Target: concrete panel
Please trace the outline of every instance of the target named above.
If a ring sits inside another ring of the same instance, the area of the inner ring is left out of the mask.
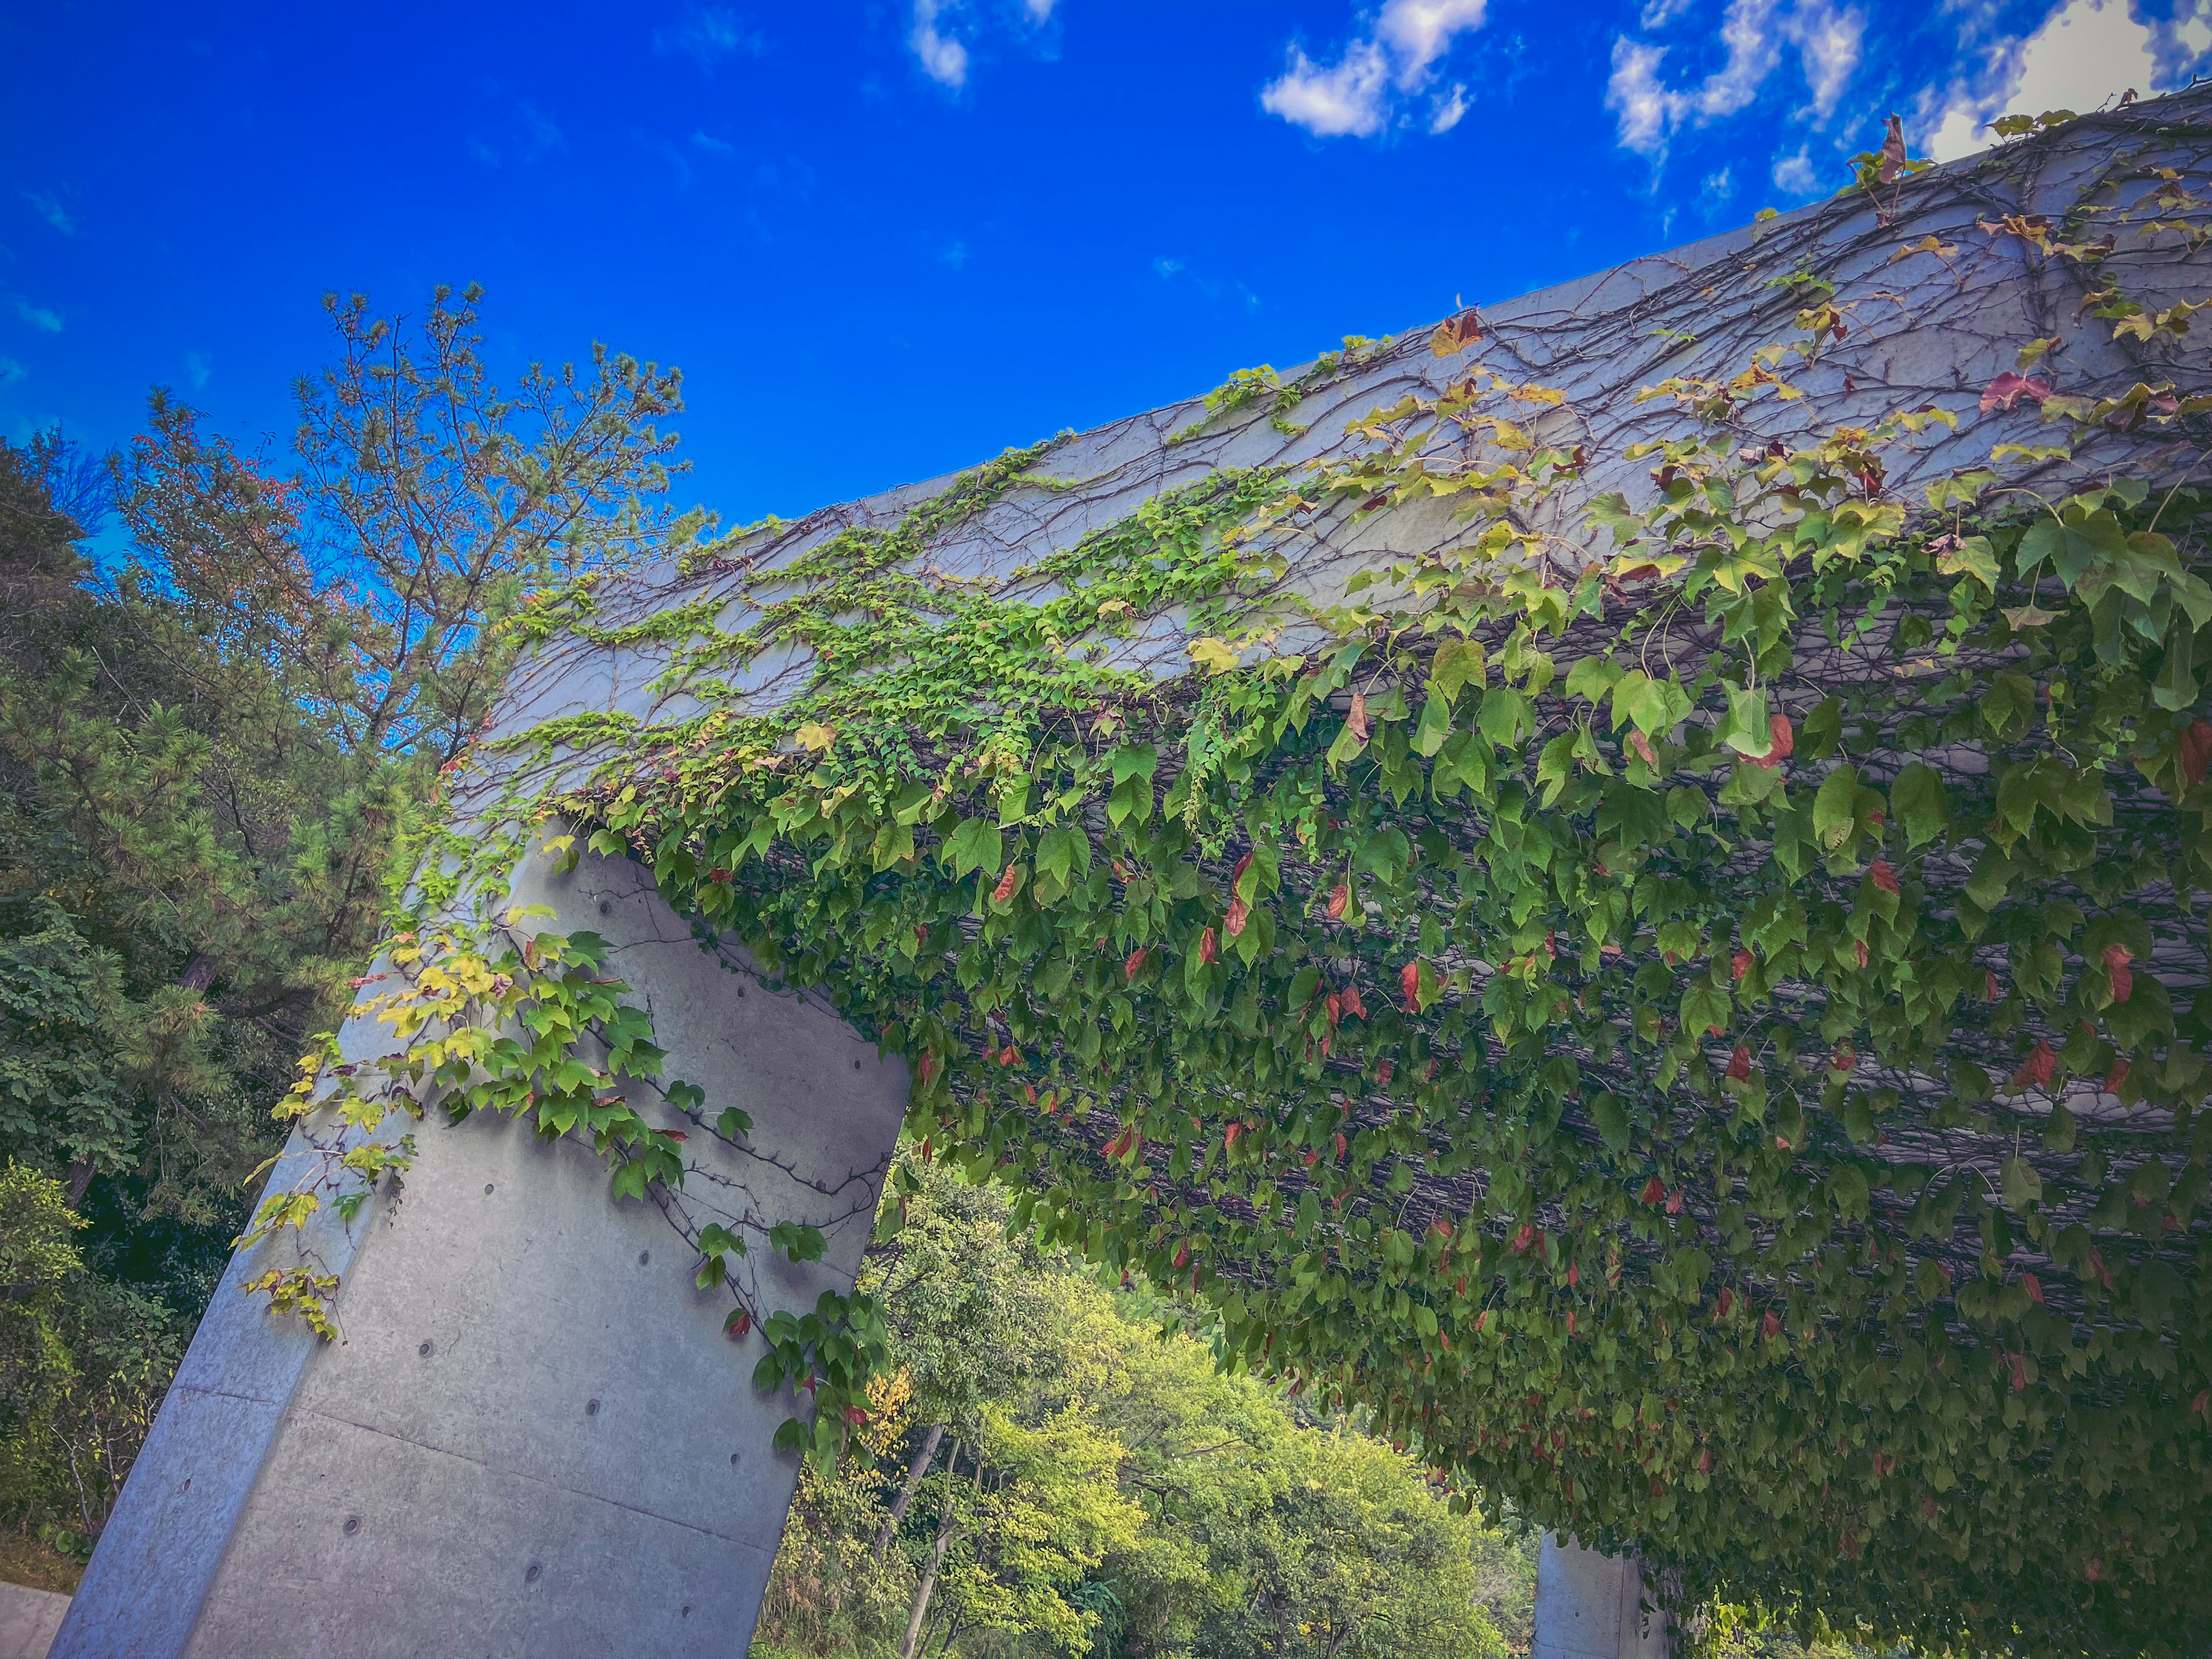
[[[53,1637],[70,1601],[68,1596],[11,1583],[0,1583],[0,1659],[46,1659]]]
[[[1540,1545],[1534,1625],[1530,1659],[1667,1659],[1669,1647],[1669,1622],[1661,1612],[1645,1609],[1646,1589],[1638,1558],[1602,1554],[1547,1532]]]
[[[659,1204],[612,1201],[605,1166],[586,1149],[496,1118],[449,1125],[436,1112],[415,1127],[421,1155],[398,1203],[379,1203],[317,1241],[343,1279],[334,1306],[343,1340],[322,1345],[234,1288],[289,1244],[264,1246],[235,1261],[150,1437],[53,1651],[64,1659],[301,1659],[301,1656],[729,1654],[748,1638],[797,1473],[769,1444],[793,1399],[757,1395],[748,1381],[762,1339],[722,1337],[728,1294],[693,1289],[694,1257]],[[609,962],[653,1017],[671,1075],[705,1087],[708,1118],[732,1104],[750,1112],[764,1152],[728,1151],[694,1129],[685,1187],[669,1204],[756,1235],[780,1219],[811,1221],[829,1236],[826,1260],[793,1267],[759,1242],[745,1266],[765,1306],[810,1310],[823,1290],[851,1286],[908,1092],[906,1075],[815,999],[768,988],[740,956],[706,952],[632,864],[590,858],[568,878],[528,871],[515,898],[556,907],[549,931],[595,930],[614,942]],[[368,1053],[374,1033],[348,1032],[349,1053]]]

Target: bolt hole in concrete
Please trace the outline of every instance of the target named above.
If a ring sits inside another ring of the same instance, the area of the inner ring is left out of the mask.
[[[650,1251],[641,1251],[638,1260],[641,1266],[649,1265],[650,1256]]]
[[[432,1353],[434,1349],[434,1341],[426,1340],[419,1345],[418,1352],[421,1356],[427,1357]]]
[[[525,1575],[526,1583],[535,1583],[543,1573],[543,1564],[532,1563],[527,1569]]]
[[[345,1534],[349,1536],[357,1534],[362,1524],[362,1519],[358,1515],[349,1516],[343,1523],[343,1530]]]
[[[487,1183],[483,1189],[485,1195],[490,1195],[495,1190],[494,1183]]]
[[[595,1398],[587,1402],[586,1409],[587,1416],[596,1416],[599,1411],[601,1402]]]
[[[732,1452],[730,1456],[730,1464],[733,1468],[740,1464],[741,1454],[738,1452]]]
[[[611,906],[609,901],[602,900],[598,905],[599,915],[611,915]]]

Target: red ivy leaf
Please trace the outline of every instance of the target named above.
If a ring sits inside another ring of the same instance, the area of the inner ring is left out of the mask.
[[[2039,1279],[2033,1273],[2024,1273],[2021,1282],[2023,1287],[2032,1302],[2039,1306],[2045,1304],[2045,1296]]]
[[[1346,724],[1357,740],[1362,743],[1367,742],[1370,729],[1364,692],[1355,692],[1352,700]]]
[[[1870,868],[1870,878],[1876,888],[1893,895],[1900,893],[1900,885],[1893,868],[1885,860],[1876,860]]]
[[[1226,916],[1226,929],[1231,937],[1241,936],[1249,921],[1249,909],[1244,900],[1240,897],[1233,897]]]
[[[1416,960],[1407,963],[1400,971],[1403,1000],[1408,1012],[1419,1013],[1419,963]]]
[[[1764,1316],[1762,1322],[1762,1334],[1768,1339],[1774,1339],[1781,1334],[1781,1325],[1778,1316],[1770,1310]]]
[[[1012,896],[1018,877],[1019,866],[1010,861],[993,892],[991,900],[995,903],[1007,903]]]
[[[2200,721],[2193,723],[2181,733],[2178,746],[2179,765],[2185,782],[2192,787],[2201,781],[2212,761],[2212,722]]]
[[[1200,957],[1202,963],[1209,966],[1219,961],[1219,950],[1215,929],[1210,927],[1203,931],[1200,945]]]
[[[2132,994],[2132,976],[2128,966],[2133,954],[2124,944],[2115,943],[2106,946],[2102,954],[2102,961],[2109,974],[2113,1003],[2117,1004],[2127,1002]]]
[[[1732,980],[1741,981],[1753,965],[1753,957],[1747,949],[1739,949],[1734,954],[1732,959]]]
[[[1639,1194],[1640,1201],[1647,1205],[1658,1204],[1665,1195],[1665,1187],[1656,1176],[1650,1179]]]
[[[1350,897],[1348,884],[1340,883],[1332,890],[1328,905],[1328,915],[1333,921],[1341,919],[1346,912]]]
[[[1148,956],[1148,947],[1139,946],[1130,953],[1125,961],[1125,981],[1132,981],[1144,966]]]
[[[1632,729],[1628,740],[1630,746],[1645,764],[1656,771],[1659,766],[1655,752],[1646,736],[1639,730]]]
[[[1755,759],[1754,763],[1762,768],[1771,769],[1778,768],[1794,753],[1794,729],[1786,715],[1777,711],[1770,718],[1771,747],[1765,754]]]
[[[1748,1044],[1740,1043],[1735,1046],[1726,1072],[1727,1078],[1739,1081],[1747,1081],[1750,1079],[1752,1054]]]
[[[1344,1012],[1352,1017],[1363,1018],[1366,1018],[1366,1012],[1359,992],[1356,985],[1346,987],[1341,994],[1341,1006]]]
[[[2107,1073],[2102,1085],[2105,1092],[2113,1094],[2118,1093],[2130,1070],[2130,1061],[2123,1058],[2116,1060]]]

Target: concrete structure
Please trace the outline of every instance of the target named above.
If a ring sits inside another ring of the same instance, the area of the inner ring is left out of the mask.
[[[291,1245],[268,1244],[232,1263],[52,1650],[59,1659],[296,1659],[296,1656],[732,1654],[745,1644],[796,1474],[769,1445],[791,1401],[757,1399],[746,1382],[759,1338],[732,1346],[718,1328],[725,1303],[687,1291],[675,1233],[651,1204],[611,1202],[597,1159],[504,1122],[431,1123],[401,1202],[321,1224],[311,1243],[344,1281],[336,1305],[344,1340],[325,1346],[236,1291]],[[1156,495],[1225,467],[1295,466],[1376,447],[1346,423],[1411,393],[1433,397],[1474,366],[1564,391],[1564,404],[1527,417],[1540,442],[1588,447],[1589,471],[1543,508],[1561,561],[1589,547],[1581,507],[1599,491],[1649,495],[1647,465],[1621,457],[1627,442],[1680,428],[1672,399],[1637,400],[1636,389],[1670,375],[1732,376],[1756,345],[1793,339],[1803,269],[1833,281],[1848,326],[1788,370],[1803,397],[1757,406],[1762,438],[1933,404],[1961,417],[1891,470],[1891,489],[1986,460],[1993,440],[2045,437],[2033,404],[1984,412],[1979,399],[2032,337],[2065,337],[2040,370],[2073,393],[2109,393],[2159,371],[2156,357],[2076,322],[2077,285],[2059,264],[1977,226],[2008,212],[2065,213],[2123,140],[2200,176],[2212,149],[2212,94],[2195,94],[2079,123],[2052,141],[1742,230],[1485,310],[1479,351],[1434,355],[1425,328],[1316,378],[1287,412],[1261,404],[1214,420],[1197,399],[1067,440],[1038,463],[1051,483],[1017,486],[941,534],[925,556],[945,573],[1002,582]],[[811,998],[769,992],[738,957],[707,956],[634,868],[594,860],[560,878],[533,857],[520,886],[555,906],[554,931],[588,926],[617,942],[618,967],[647,1001],[673,1074],[752,1113],[761,1156],[700,1154],[682,1199],[744,1219],[814,1219],[833,1241],[818,1267],[779,1273],[757,1251],[773,1301],[799,1308],[856,1271],[906,1091],[906,1077]],[[680,637],[556,638],[516,672],[492,732],[513,737],[561,716],[620,713],[650,728],[714,705],[772,709],[809,672],[798,654],[688,669]],[[888,526],[941,486],[927,483],[763,530],[698,568],[650,568],[596,594],[596,623],[610,631],[685,605],[733,629],[757,613],[755,582],[849,526]],[[1537,1640],[1545,1659],[1650,1659],[1633,1567],[1547,1541]],[[1357,517],[1347,500],[1280,532],[1291,586],[1322,596],[1380,560],[1456,544],[1448,501]],[[458,809],[494,813],[500,792],[618,757],[603,745],[522,757],[489,746]],[[2146,242],[2118,250],[2107,265],[2153,304],[2203,287],[2172,250]],[[1187,665],[1179,625],[1160,617],[1125,654],[1164,675]],[[350,1030],[348,1054],[372,1053],[374,1033]]]
[[[502,1119],[446,1126],[435,1112],[416,1129],[422,1153],[398,1203],[323,1229],[322,1252],[344,1280],[337,1310],[343,1340],[326,1345],[236,1289],[278,1246],[241,1254],[215,1297],[52,1651],[60,1659],[301,1659],[301,1656],[731,1655],[750,1632],[797,1474],[769,1442],[794,1402],[757,1395],[748,1383],[761,1339],[732,1343],[720,1330],[728,1297],[690,1290],[694,1256],[653,1205],[611,1202],[599,1159]],[[689,1079],[752,1115],[762,1155],[718,1161],[702,1152],[683,1197],[731,1219],[811,1219],[830,1236],[827,1260],[796,1268],[760,1247],[748,1260],[771,1304],[809,1310],[824,1287],[849,1287],[868,1234],[907,1092],[907,1075],[809,998],[766,989],[742,962],[704,953],[635,865],[587,858],[573,876],[550,877],[537,859],[517,896],[554,906],[553,931],[594,927],[621,943],[612,957]],[[349,1052],[366,1052],[374,1033],[349,1031]]]
[[[0,1582],[0,1659],[46,1659],[54,1636],[71,1601],[67,1595]]]
[[[1650,1605],[1650,1594],[1639,1561],[1636,1558],[1605,1555],[1547,1532],[1540,1545],[1534,1626],[1529,1659],[1668,1659],[1671,1626],[1665,1614]]]

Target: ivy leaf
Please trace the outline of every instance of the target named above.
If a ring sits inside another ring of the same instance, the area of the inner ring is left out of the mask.
[[[1856,768],[1849,763],[1832,770],[1816,793],[1814,805],[1814,831],[1816,841],[1826,852],[1841,850],[1851,838],[1856,829],[1858,778]]]
[[[957,878],[963,878],[980,868],[995,878],[1002,860],[1002,846],[999,830],[989,819],[969,818],[963,820],[944,843],[939,858],[951,865]]]
[[[1038,840],[1035,862],[1039,873],[1064,884],[1088,874],[1091,862],[1091,847],[1087,835],[1079,824],[1066,822],[1046,831]]]
[[[1430,691],[1431,697],[1441,697],[1448,705],[1455,701],[1460,690],[1468,684],[1481,685],[1486,677],[1485,651],[1480,641],[1467,639],[1449,640],[1438,648],[1430,665]]]
[[[1730,687],[1728,691],[1729,711],[1715,732],[1715,739],[1749,759],[1765,758],[1773,746],[1774,735],[1765,689],[1741,690]]]
[[[1425,701],[1411,740],[1413,750],[1425,758],[1435,757],[1451,733],[1452,725],[1449,700],[1432,693]]]
[[[1940,775],[1920,761],[1909,761],[1900,769],[1891,792],[1891,814],[1906,831],[1909,847],[1916,848],[1937,837],[1949,823],[1950,810],[1945,786]]]
[[[2016,1155],[2004,1158],[2001,1170],[2001,1188],[2006,1206],[2023,1215],[2040,1201],[2042,1195],[2042,1178],[2033,1165]]]

